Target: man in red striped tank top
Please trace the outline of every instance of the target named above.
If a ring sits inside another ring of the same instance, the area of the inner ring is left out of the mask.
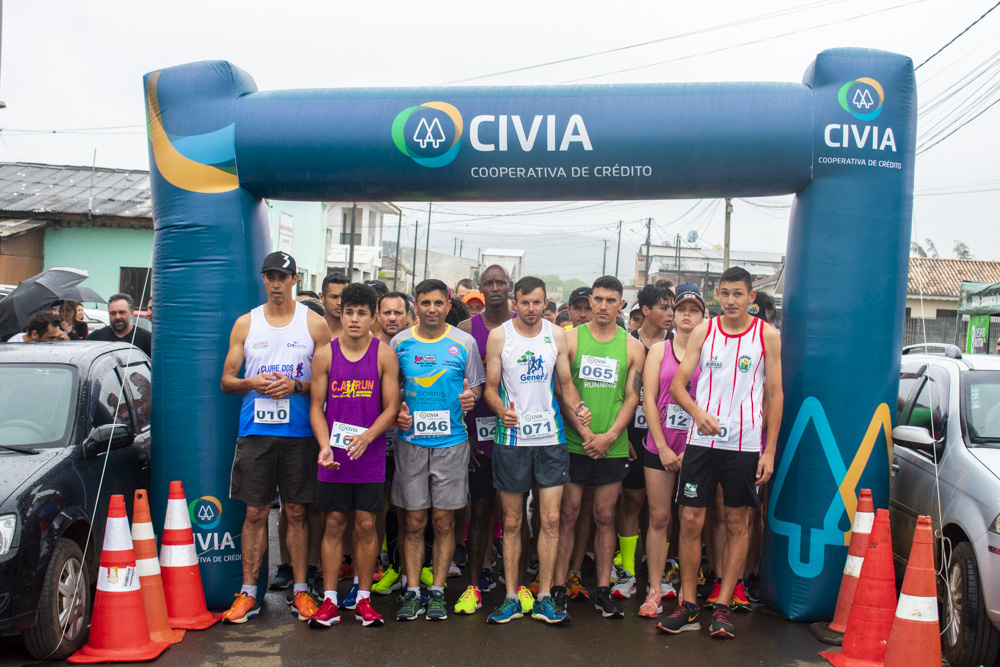
[[[722,488],[727,540],[723,556],[721,587],[712,612],[711,635],[720,638],[734,638],[734,629],[730,619],[730,600],[745,563],[748,543],[748,519],[750,509],[760,504],[756,488],[767,482],[773,471],[776,442],[781,420],[783,397],[781,385],[780,338],[775,328],[748,314],[748,307],[755,297],[750,273],[735,266],[722,273],[716,293],[725,314],[702,323],[692,332],[682,361],[669,388],[672,397],[694,420],[688,438],[679,478],[681,603],[659,627],[670,634],[700,629],[699,610],[696,601],[696,581],[701,553],[701,535],[708,506],[714,502],[718,486]],[[701,368],[695,400],[685,389],[696,369]],[[768,437],[761,452],[761,431],[765,393],[766,397]]]

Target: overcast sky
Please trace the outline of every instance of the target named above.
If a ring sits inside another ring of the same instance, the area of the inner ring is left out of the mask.
[[[165,67],[205,59],[226,59],[247,71],[261,89],[408,86],[434,86],[456,82],[478,85],[554,85],[570,83],[646,83],[700,81],[798,81],[819,50],[856,45],[901,53],[920,64],[994,5],[996,0],[829,0],[750,3],[725,0],[582,3],[564,1],[448,2],[315,2],[199,1],[145,2],[10,0],[4,3],[0,97],[8,106],[0,112],[0,160],[85,165],[110,167],[148,169],[142,90],[142,74]],[[919,123],[918,150],[983,112],[917,159],[914,225],[917,239],[932,238],[942,256],[951,256],[954,239],[964,240],[978,259],[1000,259],[1000,167],[998,163],[1000,105],[983,110],[1000,98],[1000,8],[918,70]],[[463,240],[466,257],[493,245],[526,248],[529,271],[592,279],[599,273],[604,239],[609,239],[608,270],[613,270],[617,220],[625,220],[619,276],[633,275],[635,250],[645,237],[645,218],[653,217],[653,242],[698,230],[702,245],[722,244],[724,207],[717,201],[679,201],[540,204],[435,204],[431,247],[450,253],[456,238]],[[791,197],[734,202],[732,248],[784,252]],[[405,202],[403,235],[412,244],[414,219],[421,219],[421,248],[427,205]]]

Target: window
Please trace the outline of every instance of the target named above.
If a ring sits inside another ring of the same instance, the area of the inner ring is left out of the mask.
[[[144,362],[132,364],[121,369],[130,392],[136,420],[136,431],[140,432],[150,427],[151,405],[151,376],[149,366]]]
[[[946,434],[947,416],[947,406],[943,404],[943,394],[934,378],[928,377],[926,382],[920,391],[915,401],[906,425],[922,427],[927,429],[937,441],[943,440]]]
[[[120,283],[119,288],[120,292],[128,294],[132,297],[136,309],[141,310],[145,309],[145,301],[148,300],[152,287],[152,274],[150,269],[142,267],[120,267]]]
[[[342,231],[340,235],[340,244],[345,245],[350,245],[352,236],[351,229],[352,209],[344,209],[342,215]],[[355,218],[355,233],[353,234],[354,244],[361,245],[361,235],[360,230],[361,222],[360,213]]]
[[[116,364],[113,356],[105,356],[92,367],[90,373],[91,380],[88,410],[93,427],[114,423],[127,424],[128,414],[127,406],[119,403],[122,393],[122,385],[116,372]]]
[[[69,426],[73,423],[76,378],[73,368],[66,366],[26,364],[2,364],[0,368],[0,404],[3,408],[0,418],[0,443],[10,445],[49,446],[62,444],[65,440]]]

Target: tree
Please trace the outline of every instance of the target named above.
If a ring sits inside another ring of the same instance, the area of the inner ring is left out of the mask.
[[[912,241],[910,250],[911,256],[926,258],[927,254],[924,248],[920,244],[915,241]]]
[[[956,239],[954,242],[953,250],[955,254],[956,258],[966,260],[974,259],[974,256],[967,245],[960,240]]]

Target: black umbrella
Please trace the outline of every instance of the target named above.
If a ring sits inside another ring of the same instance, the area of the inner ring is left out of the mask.
[[[92,289],[78,285],[90,275],[85,270],[65,267],[60,267],[47,270],[20,283],[16,289],[0,301],[0,339],[23,330],[32,314],[66,299],[81,301],[106,303],[104,299]]]

